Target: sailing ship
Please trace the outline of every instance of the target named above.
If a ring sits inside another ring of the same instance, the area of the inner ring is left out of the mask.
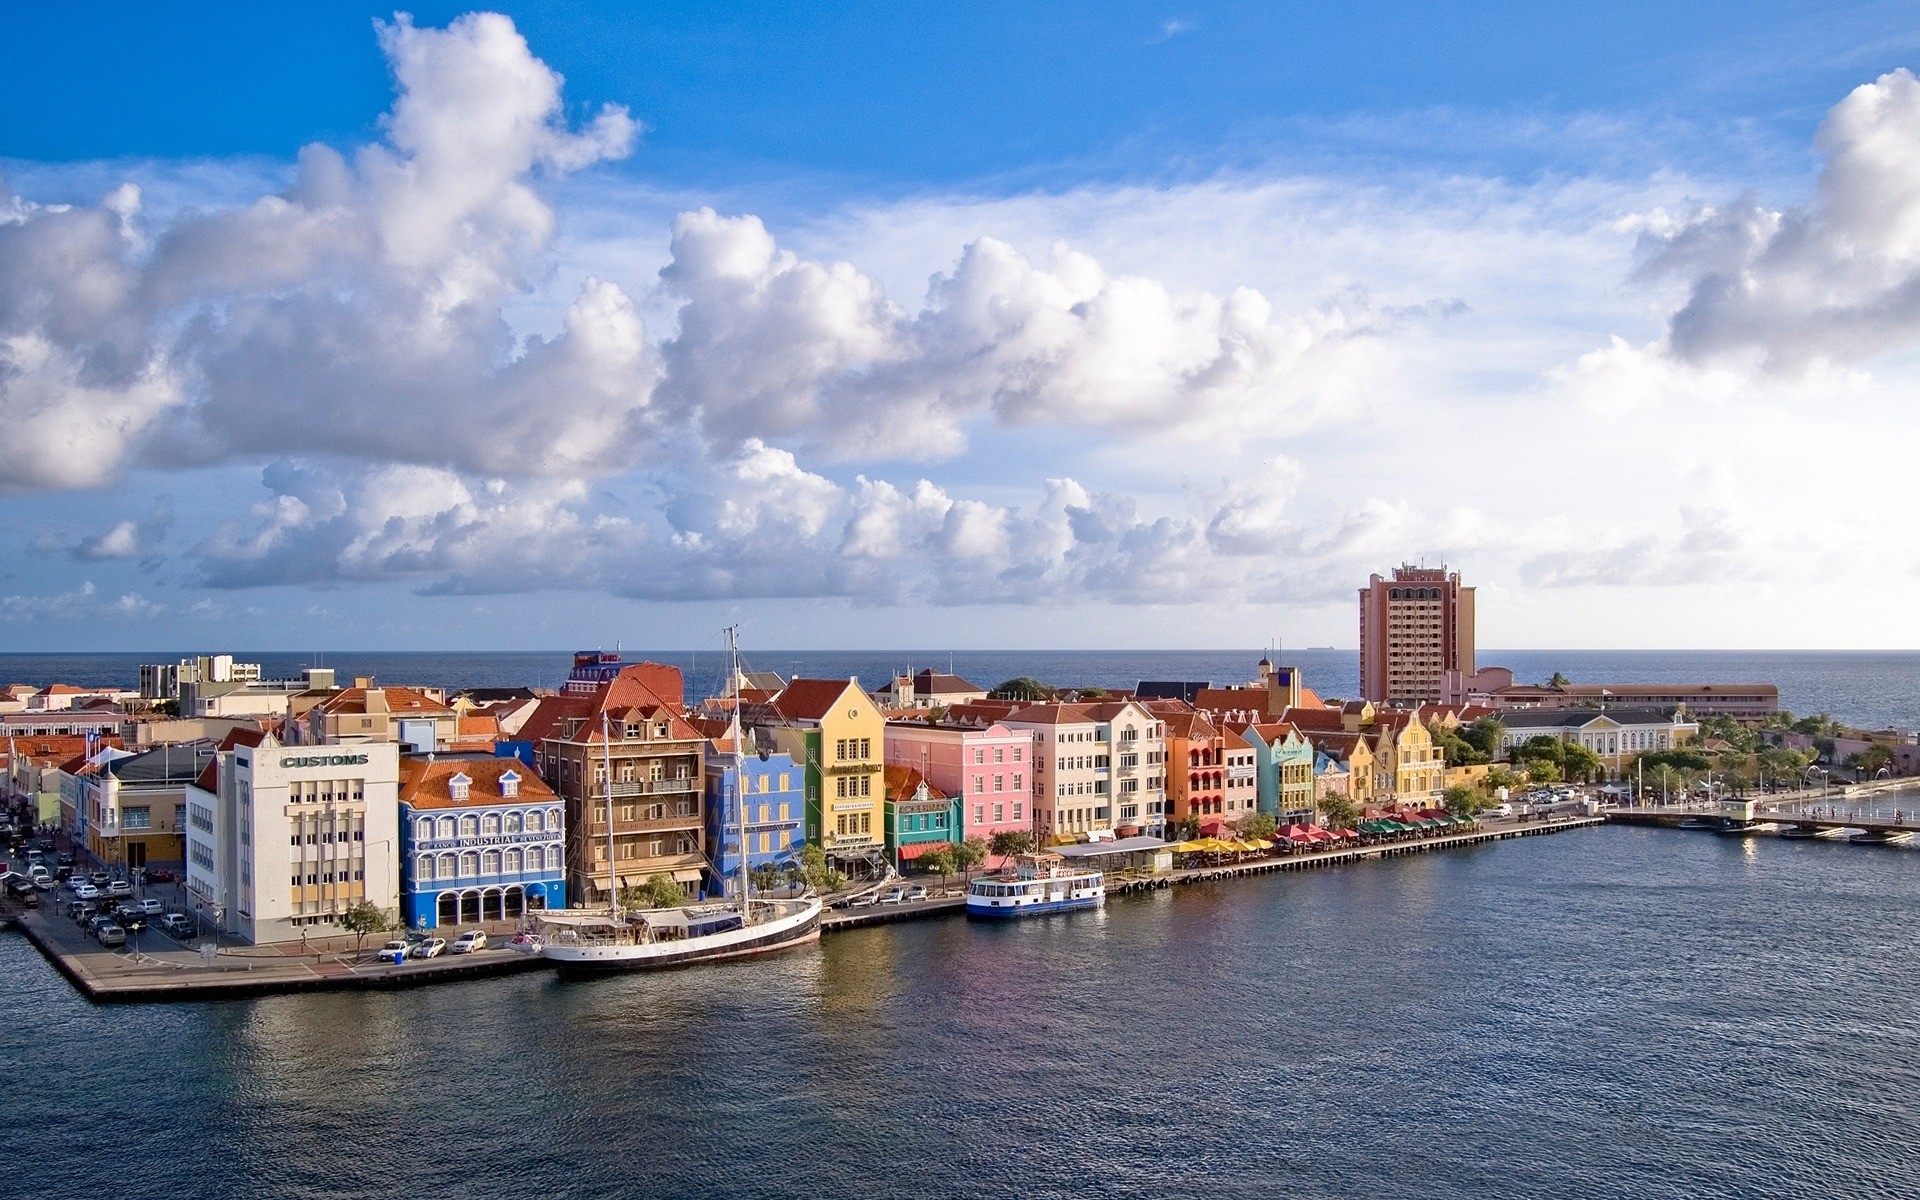
[[[823,903],[812,894],[783,900],[752,897],[747,851],[746,806],[740,792],[744,771],[744,738],[740,721],[739,673],[736,629],[727,628],[732,702],[730,732],[734,765],[732,824],[740,840],[738,898],[721,902],[676,908],[622,909],[615,885],[607,909],[550,911],[541,915],[538,935],[541,955],[552,962],[563,976],[665,968],[769,952],[818,941]],[[608,862],[614,864],[612,772],[603,714],[603,755],[607,755]]]

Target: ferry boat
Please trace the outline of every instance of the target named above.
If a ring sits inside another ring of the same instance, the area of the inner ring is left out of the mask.
[[[533,940],[541,956],[553,962],[562,977],[673,967],[767,952],[818,941],[823,903],[813,896],[774,900],[752,899],[747,854],[739,854],[739,899],[701,906],[623,911],[616,899],[605,911],[553,910],[541,913]],[[735,787],[743,776],[744,743],[736,701],[731,721]],[[614,862],[612,769],[607,764],[607,861]],[[727,629],[731,681],[739,679],[735,629]],[[739,802],[740,842],[744,849],[745,804]],[[602,717],[603,746],[607,739],[606,720]]]
[[[1099,907],[1104,903],[1104,875],[1098,870],[1068,866],[1063,856],[1048,853],[1018,855],[1013,870],[1000,874],[978,878],[969,885],[965,910],[971,918],[1004,919]]]

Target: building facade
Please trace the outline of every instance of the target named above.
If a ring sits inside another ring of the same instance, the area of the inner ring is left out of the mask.
[[[1165,728],[1162,721],[1137,702],[1087,704],[1040,703],[1012,712],[1001,722],[1011,729],[1030,731],[1036,739],[1033,793],[1034,831],[1039,840],[1077,840],[1091,836],[1165,835],[1167,825]]]
[[[399,804],[401,851],[400,920],[407,929],[448,929],[477,922],[518,920],[529,912],[566,907],[564,807],[559,797],[530,769],[516,759],[476,755],[407,757],[400,767]]]
[[[1547,736],[1582,746],[1597,755],[1610,773],[1617,774],[1637,754],[1674,749],[1697,740],[1700,726],[1679,709],[1622,705],[1605,709],[1535,709],[1503,713],[1499,719],[1506,727],[1501,740],[1503,756],[1511,758],[1512,749],[1536,737]]]
[[[544,698],[518,736],[533,745],[536,770],[563,802],[568,839],[567,895],[570,901],[598,907],[610,904],[616,888],[638,887],[656,875],[667,875],[691,896],[699,893],[706,878],[704,768],[707,742],[684,713],[681,675],[677,667],[642,662],[624,667],[596,692]]]
[[[1390,580],[1375,574],[1359,594],[1360,671],[1361,698],[1402,707],[1442,701],[1447,671],[1456,671],[1471,675],[1475,668],[1474,588],[1463,586],[1458,572],[1405,565],[1394,569]]]
[[[339,920],[352,905],[365,901],[397,918],[400,884],[399,751],[392,742],[333,747],[286,746],[268,734],[231,734],[187,793],[187,893],[198,917],[229,935],[251,943],[290,941],[308,934],[342,934]]]
[[[805,773],[788,753],[745,753],[738,775],[730,740],[710,742],[706,749],[705,802],[706,835],[709,858],[707,895],[737,897],[742,846],[742,807],[744,802],[744,839],[748,872],[764,867],[783,869],[797,862],[805,841]]]
[[[982,727],[915,721],[889,721],[885,728],[886,763],[916,767],[936,789],[957,799],[960,809],[959,838],[977,837],[990,842],[997,833],[1032,832],[1031,795],[1034,761],[1034,734],[1029,730],[1016,730],[996,721]]]
[[[63,809],[71,813],[68,830],[96,864],[129,871],[153,867],[178,868],[184,866],[187,790],[215,753],[213,744],[165,746],[139,752],[102,751],[87,768],[64,780]]]
[[[916,767],[890,764],[884,768],[887,790],[884,810],[887,848],[897,869],[904,869],[929,851],[951,847],[960,840],[961,806],[959,798],[950,796],[930,784]]]
[[[804,771],[807,838],[824,848],[829,860],[845,870],[880,869],[885,861],[885,721],[878,706],[859,686],[857,679],[839,680],[795,678],[767,704],[744,705],[762,742],[788,754]]]

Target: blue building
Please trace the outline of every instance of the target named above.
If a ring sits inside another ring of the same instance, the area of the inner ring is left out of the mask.
[[[478,754],[408,757],[402,764],[399,794],[401,843],[400,916],[408,929],[443,929],[485,921],[513,921],[531,911],[566,907],[564,803],[537,774],[513,758]]]
[[[737,895],[740,862],[739,803],[745,802],[748,870],[766,865],[783,868],[797,861],[804,842],[804,772],[787,753],[760,754],[751,751],[744,756],[744,797],[737,788],[730,740],[709,741],[705,766],[706,792],[704,807],[709,851],[708,892],[710,896]]]

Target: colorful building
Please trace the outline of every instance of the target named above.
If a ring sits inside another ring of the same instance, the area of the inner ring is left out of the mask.
[[[743,718],[753,725],[761,743],[785,753],[805,771],[806,836],[824,849],[830,861],[846,870],[882,870],[885,858],[884,802],[885,798],[884,758],[885,724],[880,709],[853,678],[842,680],[795,678],[766,704],[743,703]]]
[[[516,738],[533,744],[536,770],[564,803],[568,843],[567,894],[571,901],[592,906],[607,906],[616,888],[637,887],[658,874],[669,877],[691,896],[698,894],[707,877],[703,773],[707,740],[685,715],[682,678],[678,667],[651,663],[627,664],[596,690],[543,698]]]
[[[748,872],[764,867],[783,869],[796,862],[805,841],[805,773],[785,751],[762,755],[751,748],[745,754],[738,779],[731,738],[710,742],[706,751],[705,802],[709,864],[707,891],[710,896],[738,896],[741,846],[741,803],[745,803],[745,843]]]
[[[996,721],[981,727],[919,721],[889,721],[885,728],[886,763],[916,767],[937,790],[956,798],[960,807],[960,839],[977,837],[990,842],[997,833],[1032,832],[1030,785],[1033,777],[1034,735],[1030,730],[1015,730]]]
[[[1165,835],[1167,823],[1165,726],[1161,719],[1135,701],[1084,704],[1045,703],[1026,706],[1003,718],[1008,729],[1031,731],[1036,738],[1033,802],[1036,836],[1044,842],[1110,836]]]
[[[529,912],[566,906],[564,804],[536,773],[515,759],[476,754],[406,758],[401,762],[399,789],[400,869],[400,919],[407,928],[425,930],[478,922],[517,920]]]
[[[63,796],[63,806],[73,812],[68,829],[95,863],[130,870],[152,867],[184,868],[187,791],[216,752],[213,742],[159,747],[140,752],[103,751],[63,782],[71,797]]]
[[[884,811],[886,845],[896,868],[904,868],[929,851],[952,846],[960,840],[961,804],[958,796],[950,796],[930,783],[915,766],[885,765],[886,795]]]
[[[1314,746],[1292,723],[1263,723],[1246,727],[1239,736],[1255,755],[1259,810],[1274,815],[1281,824],[1310,823],[1317,819],[1314,789]]]
[[[1168,764],[1166,796],[1170,819],[1177,824],[1192,819],[1204,822],[1231,822],[1246,814],[1227,810],[1227,735],[1204,713],[1173,702],[1152,702],[1152,710],[1164,721]]]

